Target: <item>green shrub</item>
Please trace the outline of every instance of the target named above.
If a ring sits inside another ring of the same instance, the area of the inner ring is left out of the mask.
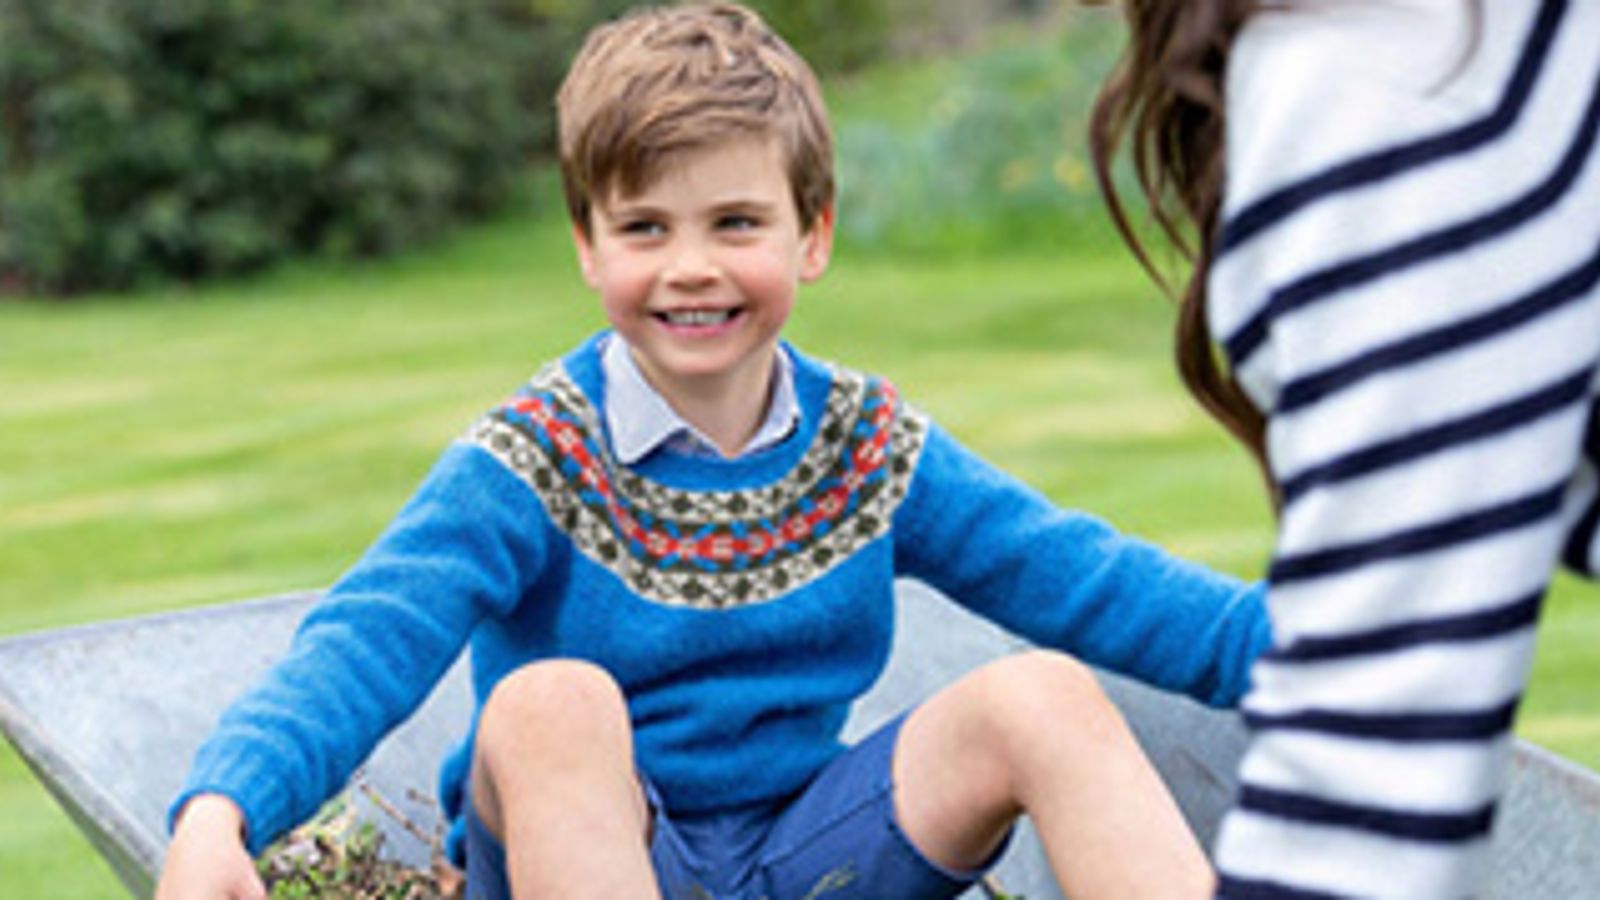
[[[750,0],[750,5],[821,74],[847,72],[882,59],[889,49],[891,34],[891,0]]]
[[[847,246],[917,253],[992,252],[1018,246],[1056,245],[1065,234],[1105,233],[1106,219],[1087,150],[1087,124],[1095,92],[1119,49],[1123,32],[1115,17],[1087,11],[1071,15],[1049,31],[1001,34],[985,51],[935,63],[937,73],[898,101],[912,110],[850,107],[854,112],[837,123],[841,238]]]
[[[59,294],[133,287],[152,280],[201,278],[244,272],[296,255],[380,256],[416,245],[506,202],[532,156],[551,147],[554,92],[575,46],[590,25],[634,4],[617,0],[0,0],[0,294],[22,291]],[[1018,145],[1000,135],[1024,128],[1035,146],[1057,139],[1055,113],[1036,99],[1016,110],[1004,84],[992,100],[981,97],[917,135],[874,134],[870,128],[840,135],[843,168],[872,163],[873,177],[852,178],[863,214],[850,220],[875,235],[901,230],[887,213],[926,225],[930,213],[945,216],[938,228],[966,228],[952,204],[978,194],[991,206],[995,164],[973,140],[1007,151]],[[885,56],[897,33],[918,28],[902,0],[754,0],[754,5],[827,77]],[[962,73],[952,92],[985,85],[1011,76],[975,71]],[[1018,0],[989,0],[974,23],[1029,4]],[[1002,189],[1015,194],[1017,168]]]
[[[244,271],[297,253],[382,254],[411,246],[503,202],[534,150],[550,140],[552,95],[573,43],[591,21],[623,4],[606,0],[0,0],[0,288],[21,284],[44,293],[124,287],[157,277],[191,278]]]

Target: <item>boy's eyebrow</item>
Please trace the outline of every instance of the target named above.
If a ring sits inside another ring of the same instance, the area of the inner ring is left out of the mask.
[[[646,204],[622,201],[613,203],[595,204],[592,212],[603,218],[610,220],[649,218],[658,218],[666,216],[666,212],[659,208]]]
[[[648,218],[662,218],[670,215],[665,209],[646,203],[623,200],[617,202],[595,205],[594,212],[608,220]],[[772,200],[756,196],[740,196],[713,202],[705,206],[705,211],[712,216],[735,212],[752,212],[767,213],[779,207],[783,201]]]
[[[711,204],[706,210],[712,218],[729,214],[755,214],[761,216],[768,216],[778,207],[780,203],[762,198],[748,197],[740,197]]]
[[[756,209],[771,208],[778,205],[780,202],[763,197],[757,196],[740,196],[730,198],[712,203],[709,207],[714,210],[737,209]]]

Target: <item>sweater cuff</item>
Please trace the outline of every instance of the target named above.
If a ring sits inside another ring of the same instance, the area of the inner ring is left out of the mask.
[[[167,810],[166,827],[169,836],[175,831],[180,813],[189,802],[199,796],[210,794],[226,797],[238,807],[243,817],[243,841],[250,855],[257,858],[284,831],[293,826],[289,819],[286,791],[269,788],[275,782],[266,766],[241,763],[224,771],[210,773],[206,778],[191,780],[171,803]]]

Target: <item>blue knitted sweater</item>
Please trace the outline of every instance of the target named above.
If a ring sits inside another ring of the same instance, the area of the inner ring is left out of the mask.
[[[639,764],[672,810],[703,811],[782,797],[802,786],[842,749],[838,737],[850,705],[874,683],[890,650],[895,576],[921,578],[983,616],[1039,643],[1214,705],[1233,704],[1245,690],[1248,666],[1269,641],[1260,592],[1116,533],[1097,518],[1064,510],[976,457],[900,399],[890,384],[793,353],[802,423],[785,442],[734,461],[654,453],[633,469],[618,464],[607,449],[597,337],[545,369],[448,449],[386,532],[305,618],[286,657],[229,709],[200,751],[174,810],[197,792],[225,793],[243,809],[252,853],[310,814],[339,788],[385,733],[417,707],[467,646],[479,704],[503,675],[533,660],[562,656],[595,661],[617,678],[628,698]],[[471,737],[442,766],[441,795],[458,837]]]

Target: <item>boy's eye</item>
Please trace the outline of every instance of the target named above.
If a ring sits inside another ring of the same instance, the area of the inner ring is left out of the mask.
[[[730,231],[746,231],[758,227],[760,223],[758,219],[753,216],[744,214],[727,214],[718,218],[716,225],[719,230]]]
[[[618,230],[625,235],[642,237],[657,236],[665,232],[665,228],[663,224],[657,221],[648,219],[638,219],[624,221]]]

